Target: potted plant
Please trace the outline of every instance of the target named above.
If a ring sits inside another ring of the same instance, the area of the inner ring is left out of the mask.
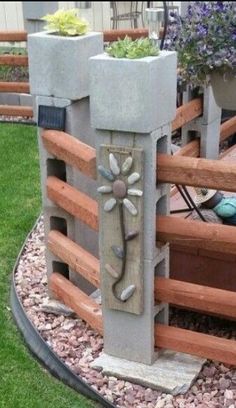
[[[196,1],[189,5],[186,14],[183,18],[173,14],[169,27],[167,38],[165,44],[165,48],[169,50],[176,50],[178,54],[178,63],[182,80],[193,86],[203,86],[211,84],[217,104],[222,108],[236,110],[236,7],[235,2],[225,1],[214,1],[210,2]]]
[[[75,100],[88,96],[89,92],[88,73],[88,61],[90,57],[103,51],[103,38],[102,33],[89,32],[88,22],[84,19],[80,17],[77,9],[72,9],[66,10],[60,9],[55,13],[41,18],[47,22],[46,27],[47,31],[28,35],[29,67],[31,94],[38,95],[50,96]]]
[[[91,58],[90,73],[91,71],[90,92],[90,105],[92,124],[95,128],[133,132],[139,132],[148,133],[164,124],[169,122],[175,115],[176,105],[176,52],[161,51],[147,38],[141,38],[134,41],[127,37],[125,39],[115,42],[107,48],[105,53]],[[164,108],[162,102],[164,97],[168,101],[169,111]]]

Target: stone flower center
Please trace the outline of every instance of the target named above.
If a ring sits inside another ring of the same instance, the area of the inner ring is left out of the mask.
[[[116,180],[113,184],[113,192],[114,196],[121,199],[125,197],[127,192],[127,190],[125,182],[121,180]]]

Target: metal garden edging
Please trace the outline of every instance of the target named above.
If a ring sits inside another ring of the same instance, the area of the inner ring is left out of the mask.
[[[117,407],[105,399],[97,392],[90,387],[81,377],[74,374],[58,357],[48,345],[28,318],[25,312],[22,304],[16,290],[15,283],[15,273],[19,263],[19,261],[29,237],[35,228],[40,218],[40,215],[26,238],[16,260],[12,274],[12,278],[10,298],[10,303],[13,316],[16,323],[25,341],[27,346],[32,353],[48,370],[52,375],[76,391],[93,400],[98,402],[106,408],[115,408]]]

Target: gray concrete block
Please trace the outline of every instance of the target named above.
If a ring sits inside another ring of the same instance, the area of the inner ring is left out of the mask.
[[[43,144],[41,136],[41,131],[39,127],[38,136],[39,153],[41,185],[42,200],[43,206],[48,207],[56,207],[56,204],[48,198],[47,193],[47,189],[46,184],[48,176],[55,176],[63,180],[68,182],[69,184],[73,185],[74,179],[74,175],[72,167],[66,164],[64,161],[58,160],[46,150]]]
[[[87,97],[75,102],[68,106],[66,110],[66,131],[70,134],[77,138],[81,141],[93,147],[95,146],[95,141],[96,135],[95,130],[91,127],[90,118],[90,111],[89,98]]]
[[[95,130],[91,128],[90,121],[89,102],[89,98],[87,97],[71,104],[66,111],[66,131],[81,141],[91,146],[95,146]],[[98,257],[98,233],[92,230],[79,220],[75,220],[76,242],[95,256]],[[86,176],[74,168],[72,169],[73,177],[73,186],[82,192],[94,199],[97,197],[97,182]],[[77,277],[71,278],[78,285],[78,281]],[[83,285],[82,280],[79,286]],[[86,288],[87,293],[90,288]]]
[[[19,105],[20,103],[20,95],[17,93],[13,93],[1,92],[0,95],[0,104],[7,105]]]
[[[91,295],[96,289],[96,287],[94,286],[87,280],[83,277],[77,273],[70,269],[69,274],[69,278],[71,282],[81,290],[88,295]]]
[[[206,125],[222,117],[221,116],[222,109],[216,104],[211,85],[209,86],[204,89],[203,102],[203,115],[202,117],[198,119],[198,122],[203,125]]]
[[[113,58],[105,54],[100,55],[90,58],[90,92],[91,114],[91,123],[94,128],[101,129],[132,132],[139,132],[148,133],[171,121],[175,117],[176,109],[176,53],[172,52],[162,51],[158,57],[148,57],[134,60]]]
[[[53,229],[59,230],[61,232],[67,235],[71,240],[75,240],[75,230],[74,217],[69,214],[64,210],[57,207],[51,208],[53,207],[43,207],[44,222],[45,242],[46,247],[45,254],[47,270],[47,276],[49,277],[55,270],[55,266],[59,265],[58,271],[59,273],[66,269],[63,265],[63,261],[53,254],[47,247],[48,233]],[[68,278],[71,271],[68,267]],[[52,297],[51,293],[48,294]],[[65,223],[66,225],[66,231],[65,228]]]
[[[143,253],[144,261],[144,268],[143,272],[144,282],[143,298],[144,300],[144,312],[140,315],[136,315],[106,308],[103,303],[104,340],[105,353],[118,357],[151,365],[158,356],[154,348],[154,329],[155,319],[167,323],[168,321],[168,308],[163,304],[161,310],[157,311],[154,304],[154,298],[153,294],[154,286],[154,278],[155,274],[161,274],[168,277],[169,264],[168,259],[168,249],[166,245],[164,250],[156,249],[156,230],[155,223],[157,210],[156,205],[157,199],[163,202],[159,205],[158,212],[164,214],[168,214],[169,210],[169,191],[165,184],[156,186],[156,155],[157,151],[164,153],[170,153],[170,145],[171,125],[168,124],[148,134],[144,133],[137,133],[102,130],[97,130],[96,135],[96,148],[99,162],[100,151],[99,146],[102,144],[111,144],[115,146],[135,147],[143,149],[145,158],[144,163],[144,220],[143,224],[144,244],[144,249]],[[164,261],[159,271],[155,270],[157,263]],[[104,268],[102,256],[100,256],[101,269]],[[102,246],[102,240],[100,236],[100,249]]]
[[[102,354],[93,362],[91,366],[96,369],[101,369],[104,374],[113,376],[164,392],[174,395],[181,394],[185,394],[189,389],[201,370],[204,363],[205,363],[205,359],[199,357],[191,356],[187,354],[167,350],[163,352],[155,363],[151,365],[146,365],[118,358],[104,354]],[[167,406],[167,403],[162,406]]]
[[[72,240],[76,239],[75,238],[75,232],[74,217],[62,209],[57,207],[53,208],[49,207],[45,207],[43,208],[44,220],[45,242],[47,242],[47,239],[49,231],[53,229],[59,230],[63,233],[65,232],[61,230],[60,223],[60,219],[65,220],[67,228],[67,232],[66,235]],[[64,227],[64,222],[62,227],[63,229]],[[55,220],[56,217],[59,220]]]
[[[143,148],[145,157],[144,164],[144,198],[145,202],[144,211],[144,259],[151,260],[155,258],[160,251],[156,247],[156,231],[155,227],[156,213],[156,204],[157,198],[160,194],[156,187],[156,163],[157,141],[159,140],[158,146],[160,153],[169,153],[170,151],[171,125],[169,124],[149,134],[137,133],[137,134],[122,132],[113,132],[96,130],[97,155],[101,144],[113,144],[119,146],[123,146]],[[166,203],[166,207],[163,211],[163,214],[168,214],[169,210],[169,199]],[[160,185],[163,191],[169,192],[169,186]]]
[[[42,2],[36,1],[32,2],[24,1],[22,3],[23,9],[23,13],[24,19],[39,19],[45,15],[47,14],[56,12],[58,8],[58,3],[56,2]],[[45,26],[45,20],[43,23],[44,23]]]
[[[221,117],[222,116],[218,116],[214,121],[207,125],[203,125],[201,126],[200,137],[200,157],[203,157],[209,159],[218,159],[219,155],[220,132]]]
[[[142,314],[138,315],[105,308],[102,303],[102,306],[104,333],[104,349],[105,353],[121,358],[146,364],[152,364],[157,356],[154,347],[154,317],[153,313],[154,309],[154,274],[155,266],[153,262],[149,261],[144,261],[144,291],[143,295],[144,303],[144,310]]]
[[[46,32],[41,33],[31,34],[28,37],[29,72],[30,76],[30,84],[31,94],[57,97],[62,98],[67,98],[73,100],[77,100],[89,95],[89,58],[102,52],[103,50],[103,37],[102,33],[91,32],[79,37],[65,37]]]
[[[81,141],[93,147],[95,146],[96,134],[95,130],[91,128],[90,121],[89,98],[83,98],[78,101],[73,103],[67,108],[66,115],[66,131]],[[76,238],[76,242],[95,256],[98,257],[98,233],[87,226],[79,220],[75,220]],[[85,194],[94,199],[97,199],[97,182],[94,180],[82,174],[79,170],[73,169],[73,186]]]
[[[33,99],[32,95],[26,94],[22,93],[24,94],[20,94],[20,105],[23,106],[33,106]]]

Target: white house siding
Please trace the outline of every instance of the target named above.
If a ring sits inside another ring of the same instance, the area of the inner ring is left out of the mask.
[[[112,28],[111,15],[112,17],[112,10],[110,6],[110,2],[91,2],[91,8],[81,8],[80,11],[81,15],[89,21],[91,29],[99,31],[102,30],[108,30]],[[23,15],[22,8],[22,2],[0,2],[0,30],[20,30],[24,29]],[[59,8],[63,8],[67,9],[77,7],[79,7],[81,3],[84,6],[86,2],[74,2],[67,1],[58,3]],[[118,2],[119,13],[125,13],[129,12],[130,5],[128,4],[131,2]],[[130,28],[130,21],[118,22],[118,28]],[[163,5],[161,1],[152,3],[154,7]],[[175,5],[180,6],[181,2],[169,2],[170,5]],[[141,26],[141,19],[139,19],[139,26]],[[139,2],[139,10],[142,2]],[[33,1],[32,6],[33,8]]]
[[[24,29],[24,25],[22,7],[22,2],[2,2],[1,0],[0,5],[0,29],[1,31],[6,30],[22,30]]]

